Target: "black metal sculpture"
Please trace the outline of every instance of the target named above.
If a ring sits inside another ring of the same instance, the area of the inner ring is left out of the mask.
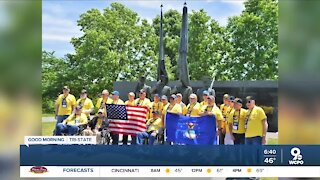
[[[140,90],[143,89],[146,91],[146,97],[149,98],[151,97],[151,87],[145,84],[147,83],[145,83],[146,79],[145,76],[141,76],[139,79],[139,81],[135,89],[136,98],[137,97],[139,97]]]
[[[166,95],[169,96],[171,92],[171,88],[168,86],[168,81],[169,81],[167,72],[165,67],[164,54],[164,48],[163,29],[163,18],[162,7],[163,7],[161,4],[160,26],[160,30],[159,37],[160,35],[159,52],[158,66],[157,73],[157,81],[158,81],[154,87],[152,88],[151,93],[154,94]]]
[[[192,88],[190,85],[189,73],[188,69],[187,56],[188,36],[188,15],[186,3],[184,3],[182,19],[182,27],[180,35],[179,54],[178,64],[178,68],[179,80],[182,83],[174,88],[174,92],[178,92],[182,94],[183,96],[183,102],[188,104],[189,100],[189,96],[192,92]]]

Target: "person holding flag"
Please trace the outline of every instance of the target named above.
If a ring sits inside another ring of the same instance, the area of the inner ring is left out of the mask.
[[[198,116],[200,115],[201,107],[200,103],[197,102],[197,95],[195,94],[190,94],[189,99],[190,102],[187,107],[187,111],[186,116],[188,116],[193,117]],[[205,101],[207,102],[207,100]],[[205,104],[207,105],[207,103]]]
[[[135,100],[135,94],[133,92],[129,92],[128,95],[128,99],[125,103],[125,105],[135,106],[136,105]]]

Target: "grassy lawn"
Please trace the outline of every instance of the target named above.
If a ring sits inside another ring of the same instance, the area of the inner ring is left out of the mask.
[[[54,117],[56,115],[52,113],[53,114],[42,114],[42,117]]]
[[[55,127],[56,122],[42,122],[42,135],[45,136],[52,136],[52,133]]]
[[[267,144],[270,145],[277,145],[278,143],[278,139],[272,138],[270,138],[267,140]]]

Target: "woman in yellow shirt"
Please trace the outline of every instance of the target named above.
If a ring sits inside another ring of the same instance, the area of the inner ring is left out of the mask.
[[[187,111],[186,116],[188,116],[195,117],[200,115],[201,109],[200,103],[197,102],[197,98],[196,94],[190,94],[189,99],[190,102],[187,107]]]

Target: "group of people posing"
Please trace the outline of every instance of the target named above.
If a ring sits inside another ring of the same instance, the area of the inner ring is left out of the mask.
[[[131,144],[143,144],[143,140],[147,139],[148,144],[152,145],[159,134],[165,129],[164,125],[166,113],[169,112],[194,117],[207,115],[211,115],[215,116],[217,127],[216,131],[219,139],[219,144],[237,144],[260,145],[266,143],[266,133],[268,128],[267,117],[263,109],[255,104],[255,98],[251,96],[246,97],[245,102],[240,98],[236,98],[227,94],[223,95],[223,104],[217,106],[214,96],[210,95],[208,91],[203,91],[203,101],[199,102],[196,94],[189,95],[189,104],[187,105],[182,102],[182,94],[173,94],[168,97],[164,95],[154,94],[152,101],[146,97],[146,91],[143,89],[140,90],[137,98],[134,92],[128,93],[128,100],[124,102],[119,96],[119,91],[113,91],[110,96],[108,90],[102,90],[101,97],[97,101],[94,107],[92,100],[88,97],[86,89],[81,91],[80,98],[76,101],[75,97],[70,93],[70,89],[64,85],[62,94],[57,99],[55,105],[55,113],[57,121],[55,135],[63,135],[61,134],[73,135],[78,134],[80,125],[85,127],[81,134],[86,135],[96,135],[98,143],[101,141],[101,130],[109,125],[106,116],[106,104],[113,104],[137,106],[144,106],[149,109],[146,120],[147,129],[146,132],[141,132],[131,136]],[[119,141],[119,135],[111,132],[112,144],[118,145]],[[128,135],[123,135],[122,144],[128,144]],[[96,115],[91,119],[90,115],[94,113],[95,106],[97,110]],[[245,104],[247,108],[244,108],[244,102]]]

